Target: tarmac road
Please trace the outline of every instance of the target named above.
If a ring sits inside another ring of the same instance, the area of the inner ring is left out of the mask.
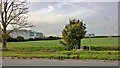
[[[108,61],[94,60],[74,60],[70,59],[60,60],[55,60],[51,59],[53,60],[47,59],[2,59],[2,65],[5,66],[118,66],[118,61]]]

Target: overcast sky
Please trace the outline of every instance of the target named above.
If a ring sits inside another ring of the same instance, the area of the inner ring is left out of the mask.
[[[44,33],[46,37],[47,36],[51,35],[60,36],[61,34],[61,32],[66,24],[68,24],[68,19],[71,18],[82,19],[86,25],[87,27],[87,32],[89,33],[93,33],[97,35],[117,35],[118,33],[118,6],[117,2],[31,2],[29,6],[30,8],[29,17],[28,21],[32,23],[35,25],[34,30]]]

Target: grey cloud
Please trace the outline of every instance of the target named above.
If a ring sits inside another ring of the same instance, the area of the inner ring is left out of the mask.
[[[117,11],[118,13],[117,7],[118,9],[117,3],[113,2],[114,3],[110,2],[100,2],[102,3],[96,2],[79,2],[67,4],[63,4],[59,2],[39,2],[37,3],[33,3],[32,2],[31,7],[30,6],[32,12],[37,11],[38,11],[43,8],[46,8],[51,5],[52,6],[56,9],[50,13],[55,15],[60,14],[64,16],[66,21],[59,21],[53,24],[48,22],[41,23],[35,22],[33,23],[37,23],[34,25],[36,25],[35,30],[43,32],[46,35],[61,35],[61,31],[68,22],[67,21],[69,17],[76,17],[80,19],[83,19],[85,22],[87,26],[87,31],[90,33],[95,33],[97,35],[112,35],[117,34],[118,30],[118,24],[117,19],[118,21],[117,15],[118,15]],[[61,5],[61,7],[58,7],[58,5]],[[49,15],[49,14],[45,14],[48,15]],[[81,12],[83,13],[80,13]]]

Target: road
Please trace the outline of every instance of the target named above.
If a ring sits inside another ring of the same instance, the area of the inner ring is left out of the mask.
[[[20,59],[2,59],[2,65],[5,66],[118,66],[118,61],[107,61],[93,60],[72,60],[68,59],[64,60],[57,60],[43,59],[24,59],[26,60]]]

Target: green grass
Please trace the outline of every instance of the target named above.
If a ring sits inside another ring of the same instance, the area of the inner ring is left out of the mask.
[[[8,51],[4,51],[3,56],[6,57],[12,57],[16,58],[14,57],[25,58],[43,58],[58,59],[82,59],[80,60],[88,59],[92,59],[107,60],[116,60],[120,59],[118,56],[118,51],[90,51],[92,52],[86,51],[79,51],[81,52],[73,51],[68,51],[54,52],[18,52]]]
[[[92,50],[102,51],[101,50],[103,51],[112,50],[118,50],[118,42],[120,42],[120,40],[118,40],[118,37],[109,37],[107,38],[91,38],[91,46]],[[88,38],[84,39],[82,39],[82,41],[81,45],[84,46],[88,46],[89,48],[90,43],[90,39]]]
[[[117,39],[119,38],[117,37],[113,37],[115,38],[109,37],[107,38],[91,38],[91,42],[92,46],[99,47],[118,47],[118,41],[120,42],[120,40]],[[89,38],[85,38],[87,39],[82,39],[82,45],[86,45],[89,46],[90,44]]]
[[[60,40],[52,40],[48,41],[35,41],[21,42],[10,42],[8,43],[8,47],[10,50],[19,51],[31,51],[29,52],[34,51],[54,51],[52,52],[57,51],[61,51],[65,49],[65,48],[62,44],[61,45],[59,41],[62,41]],[[105,50],[103,51],[112,50],[118,50],[118,38],[93,38],[90,40],[92,40],[91,44],[92,50],[98,50],[96,51],[100,50],[98,51]],[[86,39],[82,39],[81,45],[84,46],[89,46],[90,45],[89,38],[84,38]]]
[[[93,59],[108,60],[115,60],[120,59],[119,57],[118,59],[118,40],[117,36],[116,38],[108,37],[110,38],[92,38],[92,49],[93,49],[92,51],[88,51],[86,50],[78,52],[73,50],[74,51],[65,51],[65,48],[62,44],[61,45],[59,41],[62,41],[60,40],[40,41],[36,41],[20,42],[9,42],[8,45],[9,50],[7,51],[3,51],[2,56],[7,57],[14,57],[29,58],[43,58],[58,59]],[[86,39],[82,39],[82,46],[89,46],[90,42],[89,43],[89,38],[84,38]]]
[[[31,51],[29,52],[33,51],[31,52],[36,51],[60,51],[64,50],[64,45],[63,47],[60,43],[59,45],[59,40],[54,40],[50,41],[35,41],[21,42],[12,42],[8,43],[8,48],[11,50],[17,51],[15,50],[20,51]]]

